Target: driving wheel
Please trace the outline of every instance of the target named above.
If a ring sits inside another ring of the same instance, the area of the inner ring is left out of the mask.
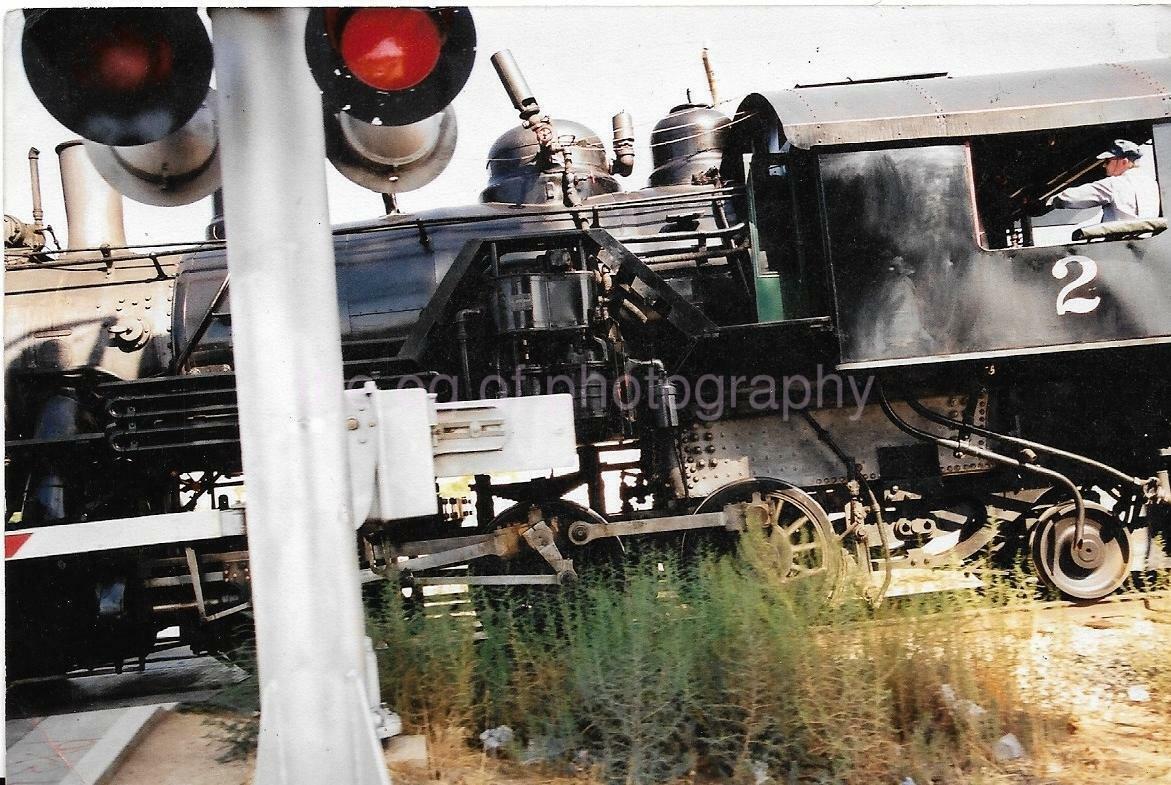
[[[1076,540],[1076,515],[1072,503],[1051,510],[1038,521],[1031,542],[1031,556],[1035,569],[1046,583],[1072,599],[1097,600],[1106,597],[1120,587],[1129,575],[1130,545],[1127,530],[1109,511],[1092,504],[1086,504],[1084,535],[1080,547]]]
[[[746,527],[751,532],[760,533],[763,537],[754,556],[760,559],[760,565],[783,582],[815,584],[827,595],[831,594],[840,580],[843,567],[842,547],[824,508],[805,492],[772,478],[757,478],[730,484],[716,491],[701,503],[695,513],[713,512],[735,503],[746,503]]]

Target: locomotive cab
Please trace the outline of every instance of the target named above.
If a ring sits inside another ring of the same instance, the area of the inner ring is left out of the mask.
[[[749,96],[738,109],[739,150],[747,152],[744,178],[756,233],[757,306],[761,322],[833,316],[840,343],[840,370],[866,369],[1171,342],[1171,240],[1159,215],[1132,224],[1101,224],[1094,211],[1045,210],[1045,201],[1065,188],[1103,177],[1095,156],[1117,139],[1128,139],[1146,151],[1140,166],[1158,181],[1162,204],[1169,199],[1171,134],[1167,104],[1148,85],[1171,79],[1167,61],[1076,69],[1059,80],[1045,73],[957,78],[936,77],[820,86]]]

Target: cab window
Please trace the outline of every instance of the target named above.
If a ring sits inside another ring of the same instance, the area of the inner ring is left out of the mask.
[[[1062,245],[1150,237],[1165,229],[1156,170],[1156,153],[1150,122],[1064,129],[973,138],[969,145],[981,245],[988,249]],[[1114,151],[1119,140],[1125,153],[1140,152],[1133,169],[1118,180],[1111,179],[1100,156]]]

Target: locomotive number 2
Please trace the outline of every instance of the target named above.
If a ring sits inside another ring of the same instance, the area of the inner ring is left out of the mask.
[[[1069,264],[1075,262],[1080,266],[1081,274],[1061,290],[1058,295],[1056,305],[1056,311],[1059,316],[1068,313],[1088,313],[1096,309],[1101,301],[1101,297],[1069,297],[1071,293],[1079,287],[1089,283],[1095,279],[1098,269],[1095,261],[1085,256],[1074,255],[1059,259],[1054,265],[1051,272],[1054,278],[1061,280],[1065,279],[1069,273]]]

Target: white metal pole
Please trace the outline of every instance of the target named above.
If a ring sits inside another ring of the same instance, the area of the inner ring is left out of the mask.
[[[390,782],[375,733],[366,680],[365,642],[354,531],[349,510],[348,463],[344,432],[343,374],[334,260],[326,197],[324,136],[320,95],[307,67],[304,49],[307,9],[209,9],[213,31],[235,364],[243,463],[247,484],[246,510],[261,693],[261,724],[255,784],[266,785]]]

